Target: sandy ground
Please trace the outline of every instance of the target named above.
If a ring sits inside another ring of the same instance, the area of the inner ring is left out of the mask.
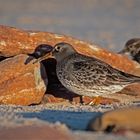
[[[57,33],[70,35],[80,39],[85,40],[90,42],[94,42],[108,49],[115,51],[119,51],[127,40],[134,37],[140,37],[140,0],[105,0],[107,1],[99,0],[50,0],[52,1],[46,0],[0,0],[0,24],[12,26],[25,29],[34,30],[48,31]],[[119,106],[91,106],[77,105],[51,104],[44,104],[46,105],[25,106],[27,107],[19,106],[8,106],[0,105],[0,127],[7,127],[19,125],[25,125],[29,123],[46,123],[46,122],[58,124],[61,123],[65,123],[70,129],[72,134],[76,136],[79,140],[92,139],[102,139],[106,140],[111,139],[121,140],[128,139],[140,139],[140,136],[133,134],[128,137],[105,134],[103,133],[91,133],[83,131],[86,127],[88,122],[92,117],[97,115],[102,112],[117,108]]]
[[[88,123],[91,118],[95,117],[101,113],[120,107],[125,107],[123,106],[118,106],[117,104],[113,106],[111,105],[105,105],[107,106],[101,105],[96,106],[82,105],[73,105],[69,103],[49,104],[48,102],[48,104],[29,106],[11,106],[1,105],[0,108],[0,120],[1,124],[0,125],[0,129],[4,128],[8,128],[20,126],[33,125],[42,125],[47,124],[55,126],[64,127],[63,129],[68,129],[69,133],[73,136],[78,140],[82,140],[86,139],[93,140],[99,140],[104,139],[106,140],[111,139],[115,140],[134,139],[139,139],[140,135],[132,133],[129,133],[125,136],[113,134],[107,134],[100,132],[91,132],[85,131],[86,127]]]

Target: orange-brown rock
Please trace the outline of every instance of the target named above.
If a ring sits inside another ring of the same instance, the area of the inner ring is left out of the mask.
[[[82,54],[87,55],[92,57],[96,57],[102,60],[116,68],[123,71],[137,75],[140,75],[140,65],[124,56],[111,52],[107,50],[103,49],[99,46],[85,42],[79,40],[68,36],[45,32],[29,31],[27,31],[15,28],[4,26],[0,26],[0,56],[14,56],[20,54],[24,54],[33,53],[36,47],[37,47],[42,44],[46,44],[54,46],[57,43],[62,42],[66,42],[72,44],[77,51]],[[1,62],[0,67],[4,69],[0,69],[0,87],[4,87],[6,85],[10,85],[8,86],[14,88],[12,89],[8,88],[12,91],[14,91],[18,89],[20,91],[20,87],[22,84],[22,88],[25,89],[24,86],[28,89],[30,89],[30,87],[34,87],[34,82],[32,82],[32,85],[29,81],[34,77],[32,71],[30,76],[27,76],[29,70],[29,66],[33,64],[24,65],[20,65],[20,61],[11,63],[8,59],[3,61]],[[41,99],[42,95],[44,94],[44,90],[37,102],[35,101],[37,97],[32,95],[36,95],[35,94],[33,90],[27,95],[31,97],[26,98],[26,99],[22,97],[21,96],[21,95],[25,97],[24,94],[18,94],[19,96],[15,96],[18,98],[16,101],[9,98],[9,96],[5,96],[10,94],[7,88],[3,91],[4,88],[0,88],[1,98],[0,98],[2,102],[0,103],[9,103],[20,104],[21,102],[21,98],[22,98],[22,104],[26,104],[25,105],[33,103],[38,103]],[[110,97],[117,99],[124,101],[124,100],[131,101],[139,100],[139,98],[135,95],[139,93],[139,91],[137,87],[133,86],[134,87],[129,86],[128,89],[124,90],[120,93],[119,94],[115,94]],[[64,90],[61,94],[57,94],[57,96],[61,95],[61,97],[65,96]],[[55,100],[49,97],[49,101],[57,101],[57,97]],[[56,88],[54,91],[52,88],[51,92],[56,94]],[[78,97],[76,102],[80,102],[80,98]],[[28,84],[24,85],[26,84],[21,81],[27,81],[26,83],[30,83]],[[24,91],[24,93],[29,93],[29,90],[25,91],[27,92]],[[5,61],[8,63],[5,66]],[[47,69],[52,69],[49,67],[47,67]],[[58,101],[60,101],[60,98],[58,97]],[[66,97],[67,100],[70,97]],[[54,77],[50,77],[49,79],[53,78]],[[131,88],[133,90],[129,90]],[[11,93],[10,97],[12,97]],[[30,100],[32,97],[32,101]],[[14,81],[11,80],[14,79]],[[29,100],[28,102],[26,101]],[[16,102],[19,101],[18,103]]]
[[[134,84],[128,86],[123,89],[120,93],[121,94],[125,93],[127,95],[135,96],[136,98],[140,98],[140,84],[138,83]]]
[[[33,125],[35,126],[20,126],[20,127],[0,129],[0,139],[7,140],[25,140],[23,139],[30,140],[56,140],[54,139],[61,140],[73,140],[74,137],[72,136],[70,132],[65,130],[66,131],[59,129],[61,128],[57,128],[49,126],[50,125],[37,126]]]
[[[135,71],[139,71],[140,67],[140,65],[128,59],[128,58],[114,53],[101,48],[99,46],[85,42],[79,40],[68,36],[51,33],[46,32],[26,31],[10,27],[0,25],[0,54],[4,56],[11,56],[23,53],[25,54],[29,53],[33,53],[34,49],[38,46],[42,44],[54,45],[57,43],[62,42],[66,42],[72,44],[77,51],[82,54],[96,57],[102,60],[116,68],[126,72],[135,74]]]
[[[58,103],[68,101],[66,99],[58,97],[56,97],[51,94],[45,94],[42,100],[43,105],[44,104],[47,103]],[[48,93],[48,92],[47,91],[47,93]],[[62,92],[62,94],[63,94],[63,93]]]
[[[40,103],[44,94],[46,90],[47,82],[47,77],[45,73],[44,69],[42,65],[38,64],[32,65],[34,64],[25,65],[24,63],[28,57],[29,56],[25,55],[21,54],[22,55],[17,55],[17,56],[6,59],[0,62],[0,104],[8,104],[25,105],[36,104]]]
[[[112,98],[117,99],[121,102],[124,103],[128,104],[126,103],[140,102],[140,84],[138,83],[134,83],[136,84],[132,84],[126,87],[122,90],[119,92],[109,96]]]

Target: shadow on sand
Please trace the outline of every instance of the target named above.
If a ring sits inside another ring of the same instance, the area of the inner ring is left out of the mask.
[[[92,117],[97,117],[97,116],[102,114],[99,112],[80,112],[68,111],[52,110],[44,110],[40,112],[34,112],[24,113],[20,113],[22,114],[24,118],[36,118],[40,120],[47,121],[52,123],[59,122],[66,124],[70,129],[75,130],[85,130],[90,119],[94,118]]]

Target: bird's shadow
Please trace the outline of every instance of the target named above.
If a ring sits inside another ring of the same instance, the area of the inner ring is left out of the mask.
[[[40,120],[46,121],[51,123],[60,122],[67,125],[71,130],[84,130],[86,129],[88,124],[91,119],[95,118],[100,115],[101,115],[101,112],[82,112],[70,111],[54,110],[48,110],[46,109],[40,112],[35,112],[23,113],[19,113],[22,114],[24,118],[36,118]]]
[[[24,65],[26,65],[32,61],[34,59],[38,59],[38,58],[43,56],[48,53],[52,51],[53,47],[51,45],[45,44],[39,44],[41,45],[37,46],[32,54],[28,54],[29,56],[24,63],[26,64]]]

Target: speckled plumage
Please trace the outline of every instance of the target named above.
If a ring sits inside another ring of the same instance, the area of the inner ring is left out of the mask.
[[[79,54],[73,49],[71,45],[64,43],[60,43],[55,46],[55,47],[53,51],[53,54],[58,61],[57,62],[56,70],[58,78],[63,85],[68,89],[73,92],[80,95],[91,96],[102,96],[120,91],[121,90],[126,86],[132,83],[139,82],[140,78],[136,76],[134,76],[130,74],[125,73],[113,68],[109,65],[99,59],[86,56]],[[67,53],[71,51],[71,53]]]
[[[128,40],[125,45],[123,49],[118,53],[120,54],[125,54],[131,57],[131,58],[139,63],[140,63],[140,38],[135,38]]]

